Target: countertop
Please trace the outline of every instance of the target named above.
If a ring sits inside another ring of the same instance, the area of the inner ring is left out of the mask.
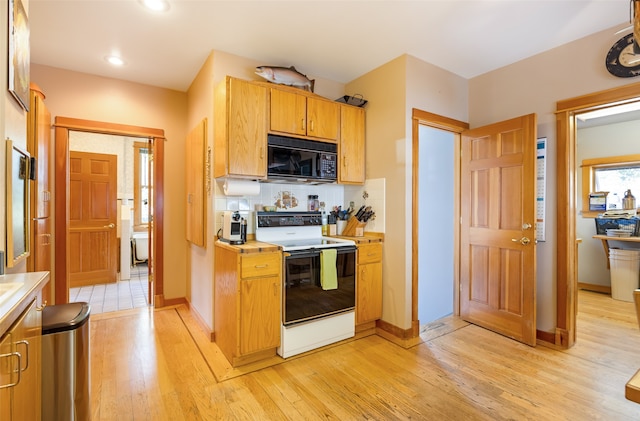
[[[35,272],[0,275],[0,283],[20,283],[20,287],[8,296],[0,298],[0,336],[6,332],[39,293],[49,280],[49,272]]]
[[[282,250],[279,246],[269,243],[261,242],[253,240],[249,240],[244,244],[234,245],[221,240],[216,240],[215,244],[216,246],[228,249],[238,253],[252,253],[275,252]],[[371,234],[366,234],[362,237],[340,236],[335,237],[354,241],[356,245],[360,244],[379,243],[383,242],[383,236],[377,233]]]
[[[224,248],[240,253],[253,253],[272,252],[276,252],[281,250],[279,246],[273,244],[261,242],[253,240],[249,240],[244,244],[237,245],[233,245],[221,240],[217,240],[215,243],[216,246]]]
[[[361,237],[349,236],[338,236],[336,237],[355,241],[356,245],[360,244],[379,243],[383,242],[384,238],[381,234],[369,234],[365,233],[365,235]]]

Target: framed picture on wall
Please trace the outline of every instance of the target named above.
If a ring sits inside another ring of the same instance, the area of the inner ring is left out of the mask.
[[[6,236],[7,242],[6,247],[7,267],[12,267],[30,255],[30,248],[29,201],[29,192],[30,156],[28,152],[16,146],[11,140],[7,138],[6,155]]]
[[[21,106],[27,111],[29,111],[29,102],[30,94],[29,90],[30,78],[30,46],[29,42],[30,34],[28,19],[23,5],[22,0],[9,0],[9,9],[8,14],[9,18],[8,33],[9,46],[8,69],[8,86],[9,90]]]

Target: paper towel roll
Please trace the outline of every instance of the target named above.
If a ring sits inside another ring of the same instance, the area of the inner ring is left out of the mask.
[[[260,194],[260,183],[257,181],[237,179],[226,179],[223,186],[223,191],[226,196],[254,196]]]

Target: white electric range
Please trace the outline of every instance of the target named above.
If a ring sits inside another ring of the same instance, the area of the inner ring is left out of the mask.
[[[322,236],[321,217],[320,212],[256,212],[256,240],[279,245],[284,253],[283,268],[281,347],[278,348],[278,354],[285,358],[354,336],[355,328],[356,247],[353,241],[339,238]],[[335,279],[326,274],[335,272]]]

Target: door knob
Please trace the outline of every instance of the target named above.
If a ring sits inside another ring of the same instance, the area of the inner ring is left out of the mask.
[[[110,229],[115,227],[115,224],[114,223],[110,223],[110,224],[103,226],[103,228],[108,228]]]
[[[523,230],[527,230],[532,228],[532,225],[528,223],[523,223],[522,228]]]
[[[511,239],[512,242],[518,242],[522,244],[522,245],[526,245],[530,243],[532,241],[527,237],[523,237],[520,239]]]

